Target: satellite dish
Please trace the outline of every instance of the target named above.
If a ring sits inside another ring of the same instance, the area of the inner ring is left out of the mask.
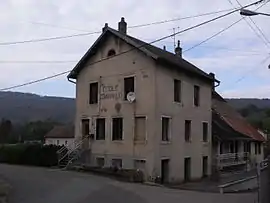
[[[134,92],[129,92],[127,95],[127,100],[131,103],[133,103],[135,100],[136,99],[135,94]]]

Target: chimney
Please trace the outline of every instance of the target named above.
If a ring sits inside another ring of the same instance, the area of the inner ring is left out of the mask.
[[[177,47],[175,49],[175,55],[178,57],[182,58],[182,48],[180,46],[180,40],[178,40],[177,45]]]
[[[120,22],[118,24],[118,31],[123,34],[127,34],[127,23],[125,21],[124,17],[122,17]]]
[[[102,32],[105,32],[106,31],[108,27],[108,23],[105,23],[105,26],[102,28]]]
[[[166,51],[166,46],[163,46],[163,50]]]
[[[209,76],[213,79],[212,84],[212,90],[215,91],[215,74],[211,72],[210,71]]]

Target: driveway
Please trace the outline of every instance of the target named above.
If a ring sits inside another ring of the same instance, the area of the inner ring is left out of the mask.
[[[12,185],[12,189],[10,199],[10,203],[93,203],[119,203],[123,202],[136,203],[148,203],[152,202],[157,203],[161,203],[168,202],[172,203],[176,202],[195,203],[197,202],[202,203],[238,203],[243,202],[250,203],[254,203],[255,194],[226,194],[226,195],[177,190],[159,187],[119,182],[114,180],[97,176],[81,173],[34,167],[17,166],[0,164],[0,177],[3,178]]]

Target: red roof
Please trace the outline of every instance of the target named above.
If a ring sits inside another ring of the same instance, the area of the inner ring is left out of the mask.
[[[213,97],[212,102],[212,108],[216,111],[223,121],[225,121],[232,129],[253,139],[259,141],[266,141],[264,137],[260,134],[258,130],[251,125],[251,124],[247,122],[245,118],[244,118],[232,107],[224,100],[221,99],[219,94],[215,93],[216,95]]]

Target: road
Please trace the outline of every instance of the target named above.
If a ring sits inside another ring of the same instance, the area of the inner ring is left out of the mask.
[[[93,203],[119,203],[123,202],[136,203],[152,203],[150,202],[161,203],[168,202],[172,203],[176,202],[195,203],[197,202],[202,203],[238,203],[242,202],[249,203],[254,203],[255,194],[226,194],[226,195],[188,191],[177,190],[152,186],[148,186],[140,184],[125,183],[98,176],[68,171],[61,171],[57,169],[51,169],[32,167],[5,165],[0,164],[0,177],[10,183],[12,187],[10,198],[10,203]]]

